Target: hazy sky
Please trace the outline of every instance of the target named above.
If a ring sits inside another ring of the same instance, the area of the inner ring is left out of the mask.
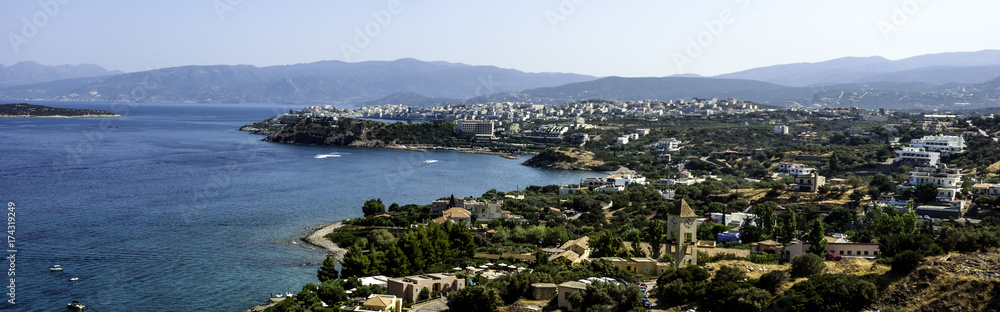
[[[303,63],[325,60],[359,61],[407,58],[504,67],[531,72],[569,72],[599,76],[664,76],[682,73],[713,75],[775,64],[822,61],[845,56],[879,56],[895,59],[930,53],[1000,49],[1000,1],[951,0],[777,1],[746,0],[718,1],[669,0],[665,1],[529,0],[484,1],[429,1],[407,0],[340,1],[182,0],[160,1],[106,1],[32,0],[0,2],[0,29],[8,40],[0,46],[0,64],[9,65],[29,59],[47,65],[89,63],[128,72],[184,65],[247,64],[261,66]]]

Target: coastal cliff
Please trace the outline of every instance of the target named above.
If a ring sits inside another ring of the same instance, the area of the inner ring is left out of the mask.
[[[594,153],[574,148],[551,148],[536,155],[523,163],[523,165],[532,167],[567,170],[586,170],[595,171],[604,170],[605,162],[594,158]]]
[[[364,147],[385,147],[394,148],[404,145],[411,145],[418,144],[425,145],[448,146],[454,142],[454,124],[449,122],[435,122],[412,124],[397,123],[389,124],[380,122],[347,118],[342,118],[335,120],[331,118],[299,118],[279,127],[271,125],[255,124],[241,127],[239,130],[268,135],[262,140],[270,142],[321,145]]]

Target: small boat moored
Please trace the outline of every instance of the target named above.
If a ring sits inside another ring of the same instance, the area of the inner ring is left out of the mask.
[[[79,280],[79,278],[77,277],[73,277],[68,280],[71,282],[75,282]]]
[[[78,311],[86,309],[86,306],[79,302],[74,300],[70,303],[66,304],[68,309]]]
[[[49,271],[63,271],[63,268],[59,265],[55,265],[49,269],[51,270]]]

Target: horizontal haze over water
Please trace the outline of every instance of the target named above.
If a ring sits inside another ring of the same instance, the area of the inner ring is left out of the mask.
[[[239,311],[263,302],[271,292],[297,291],[303,284],[316,281],[315,272],[323,256],[321,251],[303,248],[297,238],[305,235],[308,227],[360,216],[364,200],[379,197],[385,202],[427,204],[438,197],[479,195],[492,188],[507,191],[531,185],[571,183],[598,173],[547,170],[525,167],[518,161],[493,156],[462,154],[450,151],[411,152],[391,150],[295,145],[261,142],[261,136],[237,131],[237,127],[303,107],[299,105],[191,104],[171,103],[153,104],[46,102],[46,106],[111,110],[124,116],[117,118],[0,118],[0,202],[14,201],[17,213],[17,311],[60,311],[71,300],[80,300],[92,311]],[[59,263],[66,271],[52,274],[48,268]],[[339,153],[341,157],[313,158],[319,154]],[[80,277],[80,282],[68,282],[69,277]]]

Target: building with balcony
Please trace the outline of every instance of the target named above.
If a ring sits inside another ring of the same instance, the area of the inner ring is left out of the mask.
[[[896,155],[895,162],[899,163],[931,166],[938,165],[940,158],[940,153],[929,151],[923,148],[911,147],[904,147],[903,149],[895,152]]]
[[[937,152],[942,156],[946,157],[955,154],[962,153],[966,147],[964,140],[961,136],[933,135],[935,136],[925,136],[920,139],[915,139],[911,141],[911,147],[916,148],[922,148],[926,151]]]

